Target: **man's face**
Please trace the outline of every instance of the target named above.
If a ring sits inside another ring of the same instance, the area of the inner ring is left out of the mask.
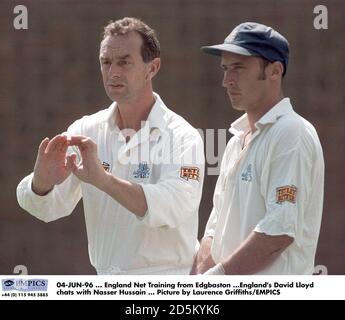
[[[264,63],[262,59],[258,57],[247,56],[225,52],[223,52],[221,59],[221,66],[224,72],[223,85],[226,89],[232,105],[235,110],[248,111],[259,109],[265,98],[268,87],[268,82],[265,76]]]
[[[121,103],[132,101],[141,95],[150,80],[147,76],[149,63],[144,63],[141,54],[141,50],[142,40],[140,35],[136,32],[131,32],[125,35],[113,36],[108,36],[101,42],[100,53],[100,60],[103,83],[107,94],[111,100]]]

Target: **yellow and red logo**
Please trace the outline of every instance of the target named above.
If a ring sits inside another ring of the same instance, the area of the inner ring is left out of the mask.
[[[280,204],[286,201],[293,203],[297,202],[296,201],[297,193],[297,187],[293,185],[288,185],[284,186],[276,188],[276,202]]]
[[[200,169],[197,167],[181,167],[180,173],[180,177],[188,181],[190,179],[199,181],[199,173]]]

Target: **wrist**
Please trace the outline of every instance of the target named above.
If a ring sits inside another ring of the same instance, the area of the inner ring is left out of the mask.
[[[31,186],[31,190],[36,194],[40,196],[43,196],[49,193],[54,187],[54,185],[46,185],[37,183],[37,182],[34,177],[32,180]]]
[[[107,191],[109,187],[112,175],[108,172],[104,172],[104,175],[101,176],[98,181],[95,185],[97,188],[105,192],[107,192]]]
[[[222,264],[220,263],[219,263],[212,268],[205,272],[204,275],[225,275],[225,270]]]

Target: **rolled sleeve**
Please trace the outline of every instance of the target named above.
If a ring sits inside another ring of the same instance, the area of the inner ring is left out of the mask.
[[[261,192],[266,199],[266,213],[263,219],[255,227],[254,231],[264,233],[270,235],[286,235],[295,238],[300,231],[299,225],[303,220],[304,208],[310,187],[311,175],[311,164],[306,154],[303,154],[303,148],[298,145],[293,149],[280,155],[270,162],[270,166],[264,170]]]
[[[143,190],[146,198],[148,209],[146,214],[142,220],[145,223],[153,227],[166,226],[173,228],[177,227],[181,224],[193,213],[197,213],[201,196],[202,182],[191,183],[182,181],[179,181],[179,178],[171,178],[156,184],[142,185]]]
[[[140,221],[152,227],[166,226],[172,228],[177,227],[181,224],[193,214],[197,216],[202,193],[203,182],[204,178],[204,164],[203,143],[200,136],[196,139],[189,140],[182,148],[175,148],[173,157],[167,156],[173,160],[173,164],[165,164],[161,165],[161,174],[157,182],[153,184],[140,184],[145,195],[148,209],[145,215]],[[189,153],[195,155],[187,159],[186,157]],[[193,162],[184,160],[189,159],[195,158]]]

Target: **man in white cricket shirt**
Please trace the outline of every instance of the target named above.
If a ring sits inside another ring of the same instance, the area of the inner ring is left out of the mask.
[[[323,204],[324,176],[324,163],[322,149],[316,132],[313,126],[294,111],[289,99],[284,97],[282,86],[282,79],[287,70],[289,54],[289,43],[283,36],[271,28],[261,24],[248,22],[241,24],[235,28],[222,44],[201,48],[207,53],[221,56],[221,66],[224,72],[223,85],[226,89],[233,108],[246,113],[231,125],[230,132],[234,135],[228,144],[222,162],[221,169],[214,194],[213,207],[200,248],[194,263],[192,274],[204,273],[209,275],[270,274],[282,275],[289,274],[312,274],[314,269],[314,260],[320,228]]]
[[[58,135],[50,140],[46,138],[40,144],[34,172],[20,182],[17,189],[17,196],[20,206],[41,220],[48,222],[70,215],[82,197],[84,206],[90,259],[98,274],[189,274],[197,248],[198,209],[202,191],[204,172],[203,142],[198,132],[182,118],[167,108],[159,96],[152,90],[152,80],[160,68],[160,46],[154,30],[138,19],[125,18],[106,25],[100,48],[100,65],[105,89],[108,96],[114,102],[109,108],[79,119],[68,128],[67,133]]]

